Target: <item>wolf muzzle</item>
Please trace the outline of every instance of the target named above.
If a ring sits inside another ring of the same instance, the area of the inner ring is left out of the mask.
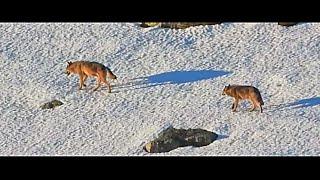
[[[116,77],[112,80],[115,82],[115,81],[118,82],[119,82],[117,76],[114,76]]]

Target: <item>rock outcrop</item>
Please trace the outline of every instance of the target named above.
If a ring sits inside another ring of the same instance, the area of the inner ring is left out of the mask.
[[[155,153],[168,152],[177,148],[180,147],[190,146],[199,147],[208,145],[217,139],[218,135],[212,132],[201,129],[176,129],[172,127],[169,127],[169,128],[165,130],[159,134],[159,137],[152,141],[147,143],[143,148],[146,151],[150,153]]]

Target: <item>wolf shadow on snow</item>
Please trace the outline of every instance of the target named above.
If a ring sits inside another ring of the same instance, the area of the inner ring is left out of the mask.
[[[284,110],[288,108],[292,109],[305,108],[311,107],[315,106],[320,105],[320,97],[313,97],[311,98],[307,98],[295,101],[295,102],[279,104],[280,105],[274,105],[275,109],[272,110],[272,112],[275,111],[280,111]]]
[[[229,74],[230,72],[219,70],[193,70],[189,71],[178,71],[166,72],[149,76],[147,77],[140,77],[132,79],[130,80],[132,81],[122,84],[118,85],[114,85],[117,89],[134,87],[132,88],[136,89],[147,88],[164,85],[167,84],[175,84],[177,85],[187,83],[191,83],[202,80],[214,79],[215,78]]]

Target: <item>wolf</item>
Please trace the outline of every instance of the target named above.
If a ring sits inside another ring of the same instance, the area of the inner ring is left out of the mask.
[[[251,107],[250,111],[256,110],[254,109],[259,106],[261,114],[263,112],[262,105],[264,105],[260,92],[257,88],[252,86],[232,85],[228,84],[230,85],[224,87],[222,95],[226,95],[230,96],[234,98],[234,101],[232,105],[232,111],[235,112],[237,108],[239,101],[242,100],[248,99],[251,103],[252,105],[252,109]]]
[[[116,80],[117,78],[110,69],[102,64],[97,62],[83,61],[77,61],[73,62],[69,61],[65,72],[68,77],[71,73],[76,74],[78,74],[80,78],[80,82],[79,90],[81,90],[83,86],[87,86],[84,83],[86,80],[88,76],[96,77],[97,81],[97,86],[92,90],[95,91],[101,86],[101,82],[107,84],[108,88],[108,92],[111,93],[111,87],[110,83],[106,80],[106,77]]]

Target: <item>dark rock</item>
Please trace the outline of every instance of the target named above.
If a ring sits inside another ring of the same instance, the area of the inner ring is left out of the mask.
[[[213,25],[222,23],[220,22],[195,22],[191,23],[189,22],[185,23],[181,22],[177,22],[175,23],[162,23],[161,22],[160,27],[164,28],[179,29],[183,29],[194,26],[207,25]]]
[[[297,22],[278,22],[278,25],[284,26],[289,27],[287,26],[292,26],[298,24]]]
[[[141,27],[148,28],[146,27],[151,27],[159,25],[159,27],[164,28],[179,29],[183,29],[194,26],[205,25],[213,25],[222,23],[220,22],[157,22],[159,23],[153,22],[144,22],[139,26]]]
[[[57,100],[52,100],[54,101],[48,102],[40,106],[41,109],[47,109],[56,108],[54,107],[59,106],[63,104],[61,101]]]
[[[201,129],[176,129],[172,127],[170,127],[159,134],[159,137],[152,141],[146,144],[143,148],[146,152],[153,153],[168,152],[177,148],[180,147],[190,146],[199,147],[208,145],[217,139],[218,135],[212,132]]]
[[[140,24],[140,27],[145,28],[152,27],[147,23],[144,22]]]

